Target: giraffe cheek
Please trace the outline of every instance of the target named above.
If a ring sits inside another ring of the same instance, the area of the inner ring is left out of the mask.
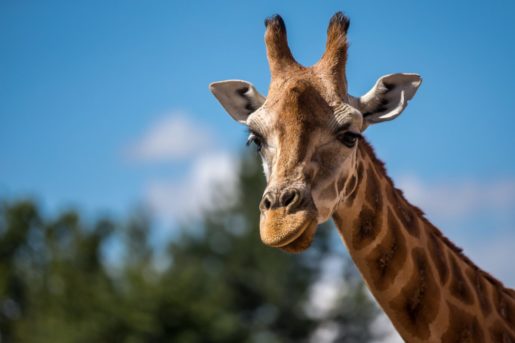
[[[319,224],[320,224],[326,221],[331,217],[333,210],[335,206],[338,201],[338,191],[333,183],[324,188],[319,194],[315,194],[314,198],[315,204],[317,211],[317,219]]]
[[[357,183],[357,179],[356,175],[353,174],[346,183],[343,177],[339,180],[338,184],[340,192],[341,193],[343,192],[344,197],[349,197],[356,189]]]
[[[331,210],[330,209],[326,207],[321,207],[323,208],[318,209],[318,213],[317,220],[319,224],[323,223],[323,222],[327,221],[331,214]]]

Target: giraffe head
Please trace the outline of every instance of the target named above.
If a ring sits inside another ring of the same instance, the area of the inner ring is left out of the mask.
[[[330,20],[327,35],[326,51],[318,62],[310,67],[305,67],[296,62],[288,46],[285,26],[281,17],[277,15],[266,20],[265,40],[271,75],[271,81],[267,97],[260,94],[250,82],[231,80],[212,83],[210,89],[226,110],[235,119],[249,128],[248,144],[255,144],[262,159],[267,183],[260,205],[260,236],[265,244],[292,252],[302,251],[310,245],[318,224],[328,220],[339,202],[345,199],[354,190],[356,183],[357,147],[362,133],[369,125],[393,119],[401,113],[415,93],[422,79],[416,74],[393,74],[381,77],[369,92],[359,98],[348,95],[345,68],[347,56],[347,32],[350,20],[339,11]]]

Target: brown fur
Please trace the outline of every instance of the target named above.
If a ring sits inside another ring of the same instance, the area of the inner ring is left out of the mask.
[[[491,326],[489,331],[491,339],[492,342],[497,343],[511,343],[515,342],[515,335],[509,333],[506,327],[498,320]]]
[[[449,257],[451,269],[451,279],[449,287],[451,292],[457,299],[466,304],[473,304],[474,300],[473,296],[472,291],[466,279],[462,270],[463,266],[459,265],[455,257],[452,255]]]
[[[367,180],[366,193],[365,195],[367,203],[373,208],[377,216],[382,216],[382,211],[383,205],[382,194],[380,190],[380,185],[377,177],[373,168],[369,168],[367,175]]]
[[[354,200],[357,194],[357,190],[359,189],[364,173],[364,168],[363,163],[359,162],[358,162],[356,174],[356,186],[355,184],[354,189],[347,197],[346,202],[351,204]]]
[[[404,197],[402,191],[394,187],[393,183],[389,177],[387,177],[386,181],[389,187],[390,192],[387,192],[388,201],[393,207],[396,213],[397,217],[401,220],[403,229],[407,230],[412,235],[415,237],[419,237],[420,231],[419,224],[416,216],[423,216],[423,212],[419,209],[410,205]],[[372,148],[364,139],[360,146],[362,155],[370,156],[375,170],[377,170],[379,174],[386,176],[386,170],[383,162],[382,162],[376,158]]]
[[[387,219],[388,227],[390,234],[385,236],[381,242],[375,247],[367,258],[367,263],[370,267],[369,275],[372,281],[372,285],[379,290],[383,290],[391,286],[401,268],[405,265],[407,252],[405,239],[401,233],[398,221],[393,214],[391,209],[388,209]]]
[[[515,329],[515,303],[512,297],[510,297],[504,289],[500,287],[495,287],[494,291],[493,302],[496,309],[499,315],[508,326]]]
[[[346,94],[347,89],[345,73],[345,67],[347,59],[347,49],[348,47],[346,34],[350,24],[349,19],[340,12],[333,16],[328,28],[327,37],[326,50],[322,58],[315,67],[316,69],[321,70],[326,77],[336,87],[335,91],[339,94]]]
[[[477,299],[481,307],[482,312],[485,317],[489,315],[491,311],[491,306],[489,298],[487,297],[488,291],[487,285],[485,280],[482,276],[480,270],[472,268],[468,270],[467,275],[474,290],[476,294]]]
[[[442,244],[438,238],[431,232],[429,232],[428,235],[429,244],[428,242],[429,251],[434,262],[434,264],[439,274],[440,280],[441,285],[445,285],[448,279],[449,275],[449,270],[447,257],[446,253],[446,249],[443,249]]]
[[[438,313],[440,292],[432,274],[425,252],[420,248],[414,248],[411,255],[414,265],[411,278],[401,290],[399,295],[391,300],[389,305],[396,313],[399,317],[398,323],[411,335],[420,339],[428,339],[430,336],[429,325],[436,317]]]
[[[455,306],[450,303],[447,303],[449,310],[451,321],[448,328],[442,337],[441,343],[483,343],[485,336],[479,325],[478,319],[474,315],[464,311]]]
[[[291,52],[288,46],[287,39],[286,28],[284,22],[280,16],[274,16],[266,19],[265,24],[266,26],[265,39],[269,64],[272,76],[281,75],[279,74],[284,73],[293,68],[300,68],[301,66],[295,61]]]
[[[358,217],[355,221],[353,226],[355,229],[353,232],[352,247],[357,250],[361,250],[362,249],[374,241],[378,234],[381,227],[382,221],[382,217],[376,216],[374,210],[368,206],[365,205],[362,209]]]
[[[354,231],[353,240],[353,247],[357,250],[361,249],[372,242],[380,232],[382,225],[383,218],[382,215],[383,205],[379,190],[379,183],[373,170],[369,169],[367,176],[367,180],[365,193],[365,197],[367,204],[361,210],[361,212],[354,224],[357,229]]]

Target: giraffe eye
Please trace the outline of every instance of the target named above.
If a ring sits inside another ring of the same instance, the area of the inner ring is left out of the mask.
[[[263,145],[263,139],[258,135],[254,133],[251,133],[248,138],[246,144],[248,146],[252,144],[256,145],[256,149],[259,153],[262,149]]]
[[[345,131],[347,132],[338,133],[337,138],[341,143],[350,148],[354,147],[357,141],[361,136],[359,133],[352,132],[350,131]]]

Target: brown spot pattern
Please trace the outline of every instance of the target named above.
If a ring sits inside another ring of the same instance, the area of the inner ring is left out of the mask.
[[[401,233],[398,221],[395,217],[390,209],[388,209],[387,216],[387,228],[388,232],[382,241],[375,247],[367,258],[367,263],[370,267],[370,278],[373,285],[379,290],[383,290],[391,286],[398,273],[405,262],[407,253],[405,238]]]
[[[441,338],[441,343],[483,343],[485,339],[484,333],[480,327],[477,318],[473,315],[462,310],[448,302],[447,303],[449,310],[449,315],[450,323],[448,328]]]
[[[488,291],[487,287],[488,287],[486,283],[484,278],[482,277],[481,272],[477,269],[469,269],[466,273],[473,288],[475,292],[476,296],[481,308],[482,312],[485,317],[489,315],[491,311],[491,305],[489,300],[486,295]]]
[[[367,185],[365,197],[366,200],[372,207],[377,213],[378,216],[380,216],[382,211],[382,194],[379,181],[374,170],[374,168],[370,167],[367,173]]]
[[[397,322],[409,333],[414,336],[423,340],[429,338],[430,334],[429,326],[436,317],[438,313],[440,302],[440,291],[435,280],[426,256],[422,248],[416,248],[412,250],[413,268],[413,273],[404,287],[402,287],[400,294],[393,298],[390,305],[394,312],[399,315]]]
[[[440,278],[441,284],[444,285],[447,281],[449,274],[449,270],[448,263],[446,255],[446,249],[442,248],[442,244],[432,231],[429,234],[429,241],[428,245],[430,254]]]
[[[402,204],[404,205],[399,205],[397,208],[397,213],[404,225],[404,228],[413,236],[418,238],[419,236],[419,231],[420,231],[418,222],[416,218],[410,208],[408,204]]]
[[[505,322],[508,326],[515,329],[515,303],[512,297],[507,294],[504,289],[503,290],[500,285],[494,288],[493,296],[493,302],[496,309],[499,315]]]
[[[451,279],[450,288],[451,294],[459,300],[466,304],[473,304],[474,301],[472,292],[464,276],[462,271],[459,266],[455,256],[451,255],[450,257],[449,255],[451,267]]]
[[[372,242],[377,236],[380,230],[382,222],[382,218],[375,213],[376,212],[369,207],[370,206],[364,205],[357,219],[355,220],[353,225],[354,229],[352,237],[352,245],[354,249],[359,250],[363,248]]]
[[[418,238],[420,234],[420,230],[418,221],[411,207],[402,197],[399,190],[395,189],[392,191],[387,193],[389,200],[393,207],[405,230],[415,237]]]
[[[361,249],[372,242],[377,236],[381,229],[382,223],[382,215],[383,207],[382,195],[380,191],[380,186],[377,177],[372,169],[369,169],[367,174],[366,191],[365,196],[367,200],[354,224],[353,241],[353,247],[357,250]]]
[[[491,326],[489,331],[492,342],[499,343],[515,343],[515,336],[509,333],[508,329],[504,327],[500,321],[497,321]]]

